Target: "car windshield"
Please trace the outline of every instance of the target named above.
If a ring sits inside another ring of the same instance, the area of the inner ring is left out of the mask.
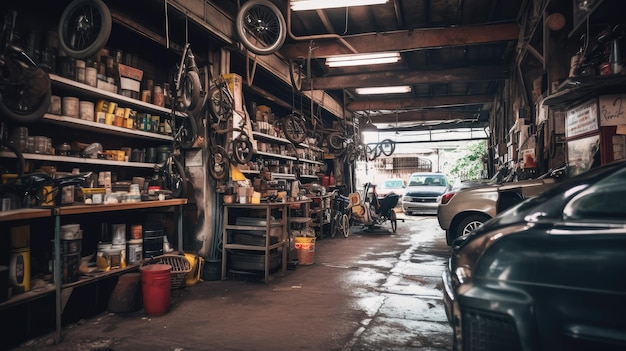
[[[403,186],[403,181],[401,180],[387,180],[385,181],[384,181],[381,188],[385,189],[394,188],[402,188]]]
[[[446,178],[441,175],[417,175],[410,178],[408,186],[447,186]]]

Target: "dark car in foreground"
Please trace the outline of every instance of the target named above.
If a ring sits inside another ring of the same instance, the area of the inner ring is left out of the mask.
[[[459,238],[453,243],[449,263],[442,276],[444,287],[444,303],[448,319],[453,328],[455,350],[547,350],[626,350],[626,235],[626,162],[618,162],[596,168],[566,180],[496,216],[472,232]]]

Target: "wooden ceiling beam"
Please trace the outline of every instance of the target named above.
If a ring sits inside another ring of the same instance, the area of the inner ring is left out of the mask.
[[[362,74],[353,74],[333,76],[313,77],[311,82],[305,79],[302,85],[303,89],[322,90],[337,90],[362,87],[374,87],[441,83],[482,81],[495,80],[504,80],[508,78],[508,74],[501,69],[496,67],[467,67],[444,70],[417,71],[403,72],[396,71],[366,72]]]
[[[520,27],[515,23],[505,23],[482,26],[471,26],[448,28],[426,29],[364,34],[345,36],[341,38],[360,53],[365,53],[391,51],[407,51],[450,46],[471,45],[507,41],[517,41]],[[355,53],[338,40],[328,39],[320,39],[314,43],[315,49],[313,53],[315,58],[321,58],[335,55]],[[309,51],[309,40],[286,43],[279,52],[286,58],[306,58]]]
[[[386,110],[412,109],[423,108],[449,107],[458,106],[487,104],[493,102],[494,97],[489,95],[472,95],[468,96],[452,96],[430,97],[404,98],[369,100],[362,100],[350,102],[346,105],[347,110],[354,112],[359,111]]]

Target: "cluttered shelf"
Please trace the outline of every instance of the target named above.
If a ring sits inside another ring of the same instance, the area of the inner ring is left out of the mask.
[[[183,205],[187,204],[187,199],[175,198],[177,199],[162,200],[148,201],[124,203],[88,205],[74,205],[55,208],[55,215],[69,215],[115,211],[131,210],[164,207]]]
[[[560,84],[556,93],[546,97],[543,101],[543,105],[556,109],[563,109],[569,107],[573,104],[578,103],[582,103],[591,98],[608,94],[617,94],[626,93],[626,75],[619,74],[615,75],[588,76],[578,77],[570,77]]]

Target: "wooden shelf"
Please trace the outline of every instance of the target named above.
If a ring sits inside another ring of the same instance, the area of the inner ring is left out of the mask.
[[[77,95],[87,97],[96,100],[102,99],[105,100],[111,100],[123,105],[122,107],[127,107],[158,114],[169,115],[172,109],[159,106],[121,95],[103,90],[95,87],[53,74],[49,74],[53,89],[63,89]]]
[[[52,208],[26,208],[24,209],[19,209],[7,211],[0,211],[0,222],[13,221],[40,218],[50,217],[52,214]]]
[[[34,160],[54,162],[65,163],[101,165],[136,168],[145,168],[152,169],[157,165],[153,163],[135,162],[117,161],[102,159],[85,158],[69,156],[59,156],[46,154],[24,153],[23,156],[25,160]],[[15,154],[11,152],[4,151],[0,152],[0,157],[11,158],[16,158]]]
[[[187,199],[178,199],[146,201],[130,203],[108,204],[86,205],[77,205],[58,207],[54,209],[55,215],[71,215],[91,213],[96,213],[116,211],[132,210],[165,207],[181,205],[187,204]]]
[[[0,310],[8,307],[17,305],[21,303],[25,303],[44,296],[50,294],[54,294],[55,290],[55,287],[53,283],[48,283],[42,287],[34,288],[29,291],[11,296],[7,301],[0,303]]]
[[[77,129],[105,133],[110,135],[123,136],[151,140],[161,140],[169,142],[173,140],[172,136],[132,129],[109,125],[67,116],[57,115],[46,113],[40,121]]]

